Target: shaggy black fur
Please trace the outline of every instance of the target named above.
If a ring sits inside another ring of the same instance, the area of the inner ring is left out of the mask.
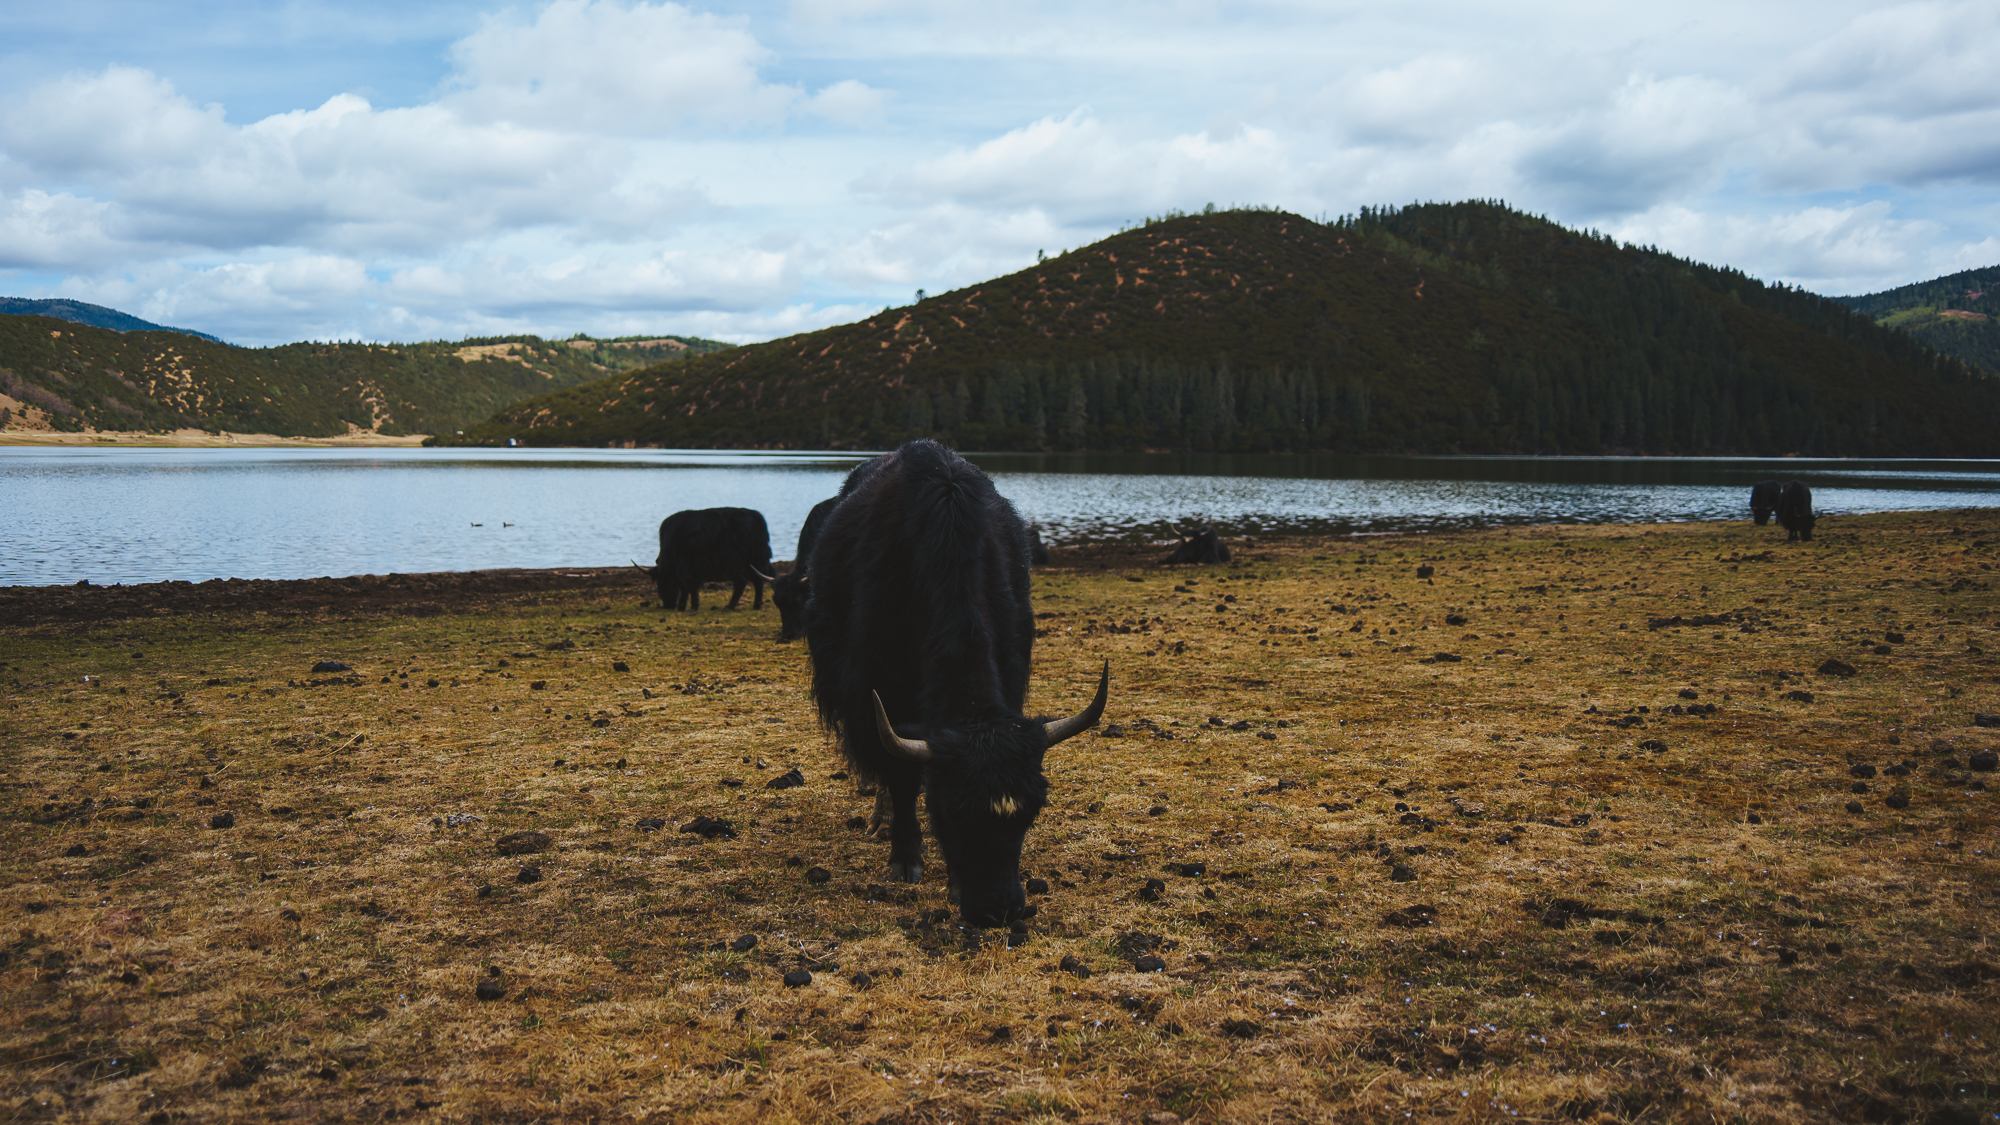
[[[808,581],[811,554],[820,529],[840,498],[834,497],[821,501],[812,508],[801,530],[791,571],[778,577],[772,584],[772,596],[781,618],[780,641],[789,641],[804,635],[805,623],[804,608],[811,592]]]
[[[1799,481],[1793,481],[1786,484],[1776,506],[1775,514],[1779,524],[1788,530],[1788,541],[1811,541],[1817,518],[1813,508],[1811,489]]]
[[[1766,480],[1753,485],[1750,500],[1750,506],[1753,520],[1756,526],[1765,526],[1778,506],[1784,486],[1777,480]]]
[[[1198,564],[1210,564],[1230,561],[1231,555],[1228,546],[1221,541],[1211,526],[1200,526],[1191,536],[1183,537],[1174,552],[1161,561],[1161,565]]]
[[[1033,638],[1027,529],[981,471],[934,441],[917,441],[857,468],[848,478],[812,552],[807,631],[813,670],[813,689],[823,721],[839,734],[844,755],[857,774],[887,789],[893,806],[891,869],[896,878],[915,883],[922,875],[922,840],[915,807],[920,787],[963,919],[979,927],[1005,924],[1027,914],[1018,863],[1024,835],[1046,802],[1044,717],[1023,716]],[[928,742],[933,757],[926,767],[886,748],[876,729],[875,692],[901,737]],[[1089,723],[1102,713],[1100,701],[1085,713]]]
[[[768,526],[762,514],[750,509],[725,507],[677,512],[663,520],[659,529],[660,550],[654,567],[642,568],[655,583],[664,607],[698,610],[701,585],[706,582],[730,582],[735,587],[727,608],[736,609],[746,585],[755,584],[754,609],[761,609],[764,579],[758,574],[771,572]]]

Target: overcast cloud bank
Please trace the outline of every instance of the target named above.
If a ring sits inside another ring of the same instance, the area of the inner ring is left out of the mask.
[[[17,47],[0,88],[0,289],[14,296],[68,296],[253,344],[308,338],[414,339],[508,332],[685,333],[746,342],[820,327],[1028,265],[1168,209],[1257,202],[1316,216],[1420,199],[1497,198],[1568,223],[1829,293],[1861,292],[2000,261],[2000,9],[1990,3],[1702,5],[1617,14],[1551,5],[1505,13],[1441,3],[1390,11],[1322,4],[1053,7],[833,0],[725,9],[617,0],[560,0],[531,10],[433,12],[421,26],[363,6],[344,22],[309,6],[282,28],[225,7],[169,21],[147,6],[0,18]],[[187,44],[240,24],[263,37],[190,62]],[[293,107],[237,121],[232,103]]]

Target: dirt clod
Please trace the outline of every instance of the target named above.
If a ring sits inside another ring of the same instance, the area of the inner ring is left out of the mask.
[[[551,836],[538,831],[519,831],[502,836],[496,842],[496,851],[502,855],[516,855],[537,853],[547,850],[552,842]]]

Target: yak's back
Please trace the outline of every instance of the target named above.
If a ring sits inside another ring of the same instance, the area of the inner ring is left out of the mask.
[[[983,472],[939,444],[920,440],[859,467],[849,477],[814,546],[807,632],[813,663],[815,696],[824,721],[850,734],[850,751],[873,742],[872,692],[878,692],[897,721],[953,722],[998,713],[1019,714],[1025,696],[1033,632],[1025,527]]]

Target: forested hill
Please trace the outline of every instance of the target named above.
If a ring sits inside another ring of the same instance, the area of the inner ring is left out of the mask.
[[[221,343],[218,337],[191,329],[170,327],[152,323],[115,309],[68,299],[39,299],[0,297],[0,315],[30,315],[43,316],[121,332],[140,331],[165,331],[190,335]]]
[[[411,344],[303,343],[252,350],[169,330],[123,332],[35,315],[0,315],[0,430],[163,431],[185,428],[305,437],[341,436],[357,429],[391,435],[453,433],[525,397],[584,383],[612,373],[727,347],[714,341],[676,337],[551,341],[525,336]]]
[[[1992,376],[2000,377],[2000,266],[1966,271],[1873,294],[1836,299],[1885,327],[1899,328],[1938,351],[1960,357]]]
[[[1833,301],[1558,226],[1491,202],[1371,210],[1327,225],[1282,212],[1244,210],[1161,219],[1027,269],[855,323],[625,375],[525,401],[466,431],[465,441],[771,448],[881,448],[920,434],[979,449],[1357,450],[1443,452],[1918,455],[2000,455],[2000,386]]]

